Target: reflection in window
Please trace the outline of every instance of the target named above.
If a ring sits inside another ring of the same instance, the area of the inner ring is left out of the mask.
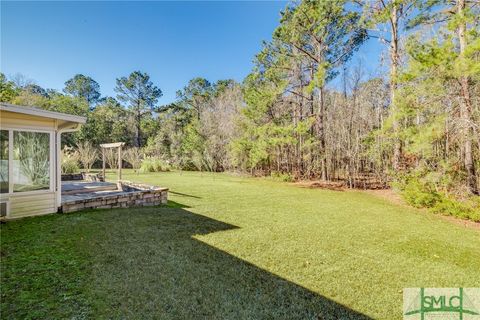
[[[0,130],[0,193],[9,193],[8,167],[8,154],[9,132],[6,130]]]
[[[49,133],[29,132],[14,131],[13,136],[13,191],[18,192],[31,191],[45,189],[49,189],[50,175],[50,152]]]

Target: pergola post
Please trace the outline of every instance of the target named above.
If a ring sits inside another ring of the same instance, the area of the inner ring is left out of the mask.
[[[121,169],[122,171],[122,147],[123,147],[125,143],[123,142],[116,142],[118,143],[99,144],[102,149],[102,162],[103,160],[102,168],[104,179],[106,178],[106,172],[105,174],[106,169],[105,158],[105,150],[109,148],[118,148],[118,180],[117,182],[120,189],[120,182],[122,178]]]
[[[121,181],[122,177],[121,171],[122,169],[122,148],[120,145],[118,148],[118,181]]]
[[[105,156],[105,148],[102,147],[102,175],[105,182],[106,178],[106,164],[105,159],[106,161]]]

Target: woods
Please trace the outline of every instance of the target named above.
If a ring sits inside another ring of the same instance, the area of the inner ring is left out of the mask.
[[[145,171],[174,167],[182,170],[221,171],[239,171],[258,176],[275,176],[287,181],[316,179],[325,182],[337,182],[351,188],[384,188],[392,186],[400,190],[408,202],[419,207],[429,207],[436,211],[480,221],[479,179],[480,174],[480,3],[468,0],[359,0],[351,1],[305,0],[287,5],[281,16],[279,24],[254,58],[254,67],[242,83],[229,79],[212,82],[200,77],[192,78],[177,94],[175,103],[161,104],[162,91],[146,72],[136,71],[116,79],[115,97],[102,97],[99,84],[89,76],[78,74],[67,80],[63,92],[42,88],[32,82],[9,78],[2,74],[0,78],[0,101],[87,116],[88,121],[81,131],[64,141],[67,146],[82,149],[88,143],[96,147],[101,143],[124,141],[131,148],[125,161],[139,171],[142,158],[145,162]],[[384,54],[367,58],[384,63],[380,71],[374,73],[367,67],[370,62],[360,58],[356,52],[370,41],[380,41],[385,50]],[[93,165],[88,161],[85,170]]]

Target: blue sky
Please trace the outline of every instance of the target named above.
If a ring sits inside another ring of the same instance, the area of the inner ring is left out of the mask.
[[[65,81],[77,73],[89,75],[100,84],[102,95],[114,95],[115,78],[140,70],[149,73],[155,84],[162,89],[164,95],[159,102],[163,104],[174,100],[176,91],[181,88],[192,78],[198,76],[204,77],[213,82],[219,79],[233,78],[241,82],[251,69],[254,56],[260,49],[262,40],[269,40],[272,32],[279,22],[280,12],[286,5],[286,1],[215,2],[9,2],[1,1],[1,71],[9,77],[19,72],[45,88],[62,89]],[[372,73],[378,64],[370,59],[378,59],[379,45],[370,42],[357,56],[362,58]]]

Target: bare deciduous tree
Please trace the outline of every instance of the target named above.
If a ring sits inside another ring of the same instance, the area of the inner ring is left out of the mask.
[[[141,149],[137,147],[133,147],[124,151],[123,156],[124,159],[131,165],[134,170],[134,171],[138,173],[138,170],[141,166],[143,155]]]
[[[105,157],[105,161],[106,163],[110,169],[114,169],[118,167],[118,153],[117,148],[103,148],[102,152],[104,153]]]
[[[89,142],[82,142],[84,143],[79,143],[77,149],[79,156],[79,160],[83,167],[89,173],[94,163],[98,158],[98,152],[96,148]]]

